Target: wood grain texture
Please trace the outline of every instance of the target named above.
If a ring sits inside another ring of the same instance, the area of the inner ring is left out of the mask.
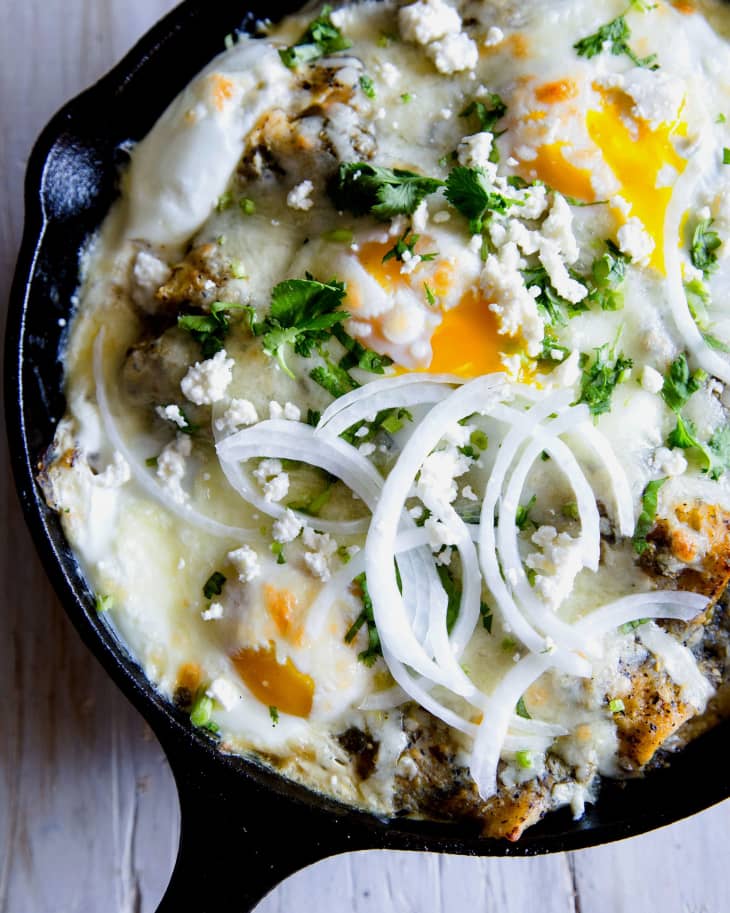
[[[0,516],[4,525],[0,558],[0,691],[5,699],[0,719],[0,913],[153,913],[173,864],[178,831],[178,808],[171,776],[159,747],[140,717],[128,706],[78,640],[52,594],[30,544],[13,494],[4,442],[0,470]],[[574,854],[526,860],[480,860],[397,853],[361,853],[325,861],[292,877],[262,902],[258,913],[290,913],[295,910],[344,911],[363,913],[440,913],[469,910],[499,913],[649,913],[726,913],[730,908],[730,885],[725,860],[730,832],[730,802],[674,827],[624,843]],[[31,143],[53,110],[100,75],[172,4],[163,0],[28,0],[5,6],[0,41],[0,302],[5,303],[22,223],[22,176]],[[214,855],[200,870],[214,878]]]

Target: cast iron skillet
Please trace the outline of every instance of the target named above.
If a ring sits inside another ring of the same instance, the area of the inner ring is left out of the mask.
[[[116,195],[120,142],[142,138],[174,95],[223,47],[223,36],[264,16],[277,19],[297,6],[286,0],[251,0],[243,22],[239,0],[188,0],[153,28],[111,73],[60,111],[45,129],[31,155],[26,180],[26,224],[11,296],[6,339],[6,391],[9,441],[19,497],[39,555],[69,617],[84,640],[125,695],[144,716],[162,744],[175,777],[181,805],[181,839],[177,864],[158,913],[248,911],[285,876],[328,855],[359,849],[386,848],[478,855],[533,855],[587,847],[641,833],[683,818],[730,796],[730,771],[715,760],[729,756],[730,724],[721,725],[682,751],[669,766],[637,781],[604,783],[599,803],[576,823],[564,809],[528,831],[517,844],[483,839],[464,825],[380,819],[309,792],[253,761],[219,754],[212,742],[192,728],[187,717],[159,696],[95,611],[93,597],[66,542],[56,514],[45,505],[34,478],[38,461],[65,409],[59,349],[64,334],[58,320],[68,318],[78,278],[78,252],[86,237],[98,227]],[[199,860],[208,859],[204,875]]]

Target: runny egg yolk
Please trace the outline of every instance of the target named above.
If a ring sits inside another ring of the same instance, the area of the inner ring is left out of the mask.
[[[581,168],[568,161],[565,156],[565,151],[570,151],[570,146],[563,142],[556,142],[540,146],[536,151],[536,158],[526,163],[526,169],[530,174],[530,178],[534,175],[550,187],[567,196],[573,197],[584,202],[593,202],[595,198],[591,177],[591,172],[589,168]]]
[[[679,123],[664,124],[655,129],[640,119],[630,120],[632,103],[628,97],[617,91],[602,91],[602,104],[600,109],[588,111],[586,122],[590,137],[601,150],[604,160],[621,184],[621,194],[631,205],[630,217],[637,217],[656,244],[650,260],[651,266],[664,273],[664,223],[666,211],[672,195],[672,186],[657,187],[660,171],[668,166],[678,174],[682,172],[686,163],[675,150],[671,137],[679,132]],[[613,212],[621,222],[626,221],[626,216],[617,209]]]
[[[313,678],[299,671],[289,657],[284,664],[277,661],[275,648],[273,641],[267,649],[244,648],[232,655],[231,660],[243,682],[252,694],[263,704],[270,707],[275,707],[281,712],[291,715],[305,718],[309,716],[312,708],[315,684]]]
[[[502,370],[503,366],[500,351],[506,340],[499,336],[496,316],[488,309],[488,302],[474,289],[468,289],[455,306],[442,310],[442,320],[431,336],[432,359],[422,370],[431,373],[448,373],[469,378]],[[408,280],[401,273],[402,262],[393,257],[383,262],[383,258],[392,247],[392,243],[370,242],[362,245],[357,257],[361,265],[386,292],[393,293],[399,286],[404,287]],[[455,264],[443,259],[421,279],[421,289],[413,294],[422,293],[426,302],[425,282],[436,301],[446,295],[454,279]],[[360,306],[358,292],[350,287],[345,305],[356,317]],[[416,248],[416,253],[428,253],[434,246],[421,238]],[[375,333],[379,332],[379,318],[370,318]]]

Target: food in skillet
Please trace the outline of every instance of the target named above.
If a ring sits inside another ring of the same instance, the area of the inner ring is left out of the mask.
[[[227,40],[227,49],[180,95],[131,154],[119,200],[83,256],[83,281],[64,356],[68,405],[40,477],[104,614],[155,685],[228,752],[255,755],[311,788],[376,812],[475,821],[485,835],[515,839],[546,812],[568,804],[579,817],[602,777],[635,776],[722,716],[728,670],[725,589],[730,571],[730,399],[730,257],[730,52],[723,36],[730,19],[718,4],[655,3],[416,1],[317,9]]]

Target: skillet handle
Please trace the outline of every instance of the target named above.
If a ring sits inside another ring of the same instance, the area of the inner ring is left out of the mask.
[[[178,855],[169,885],[156,913],[249,913],[272,889],[289,875],[312,863],[356,847],[347,827],[337,815],[327,814],[318,807],[316,796],[303,802],[296,787],[274,774],[251,772],[245,762],[222,755],[212,748],[202,754],[189,744],[174,751],[167,751],[178,789],[181,812],[181,831]]]

